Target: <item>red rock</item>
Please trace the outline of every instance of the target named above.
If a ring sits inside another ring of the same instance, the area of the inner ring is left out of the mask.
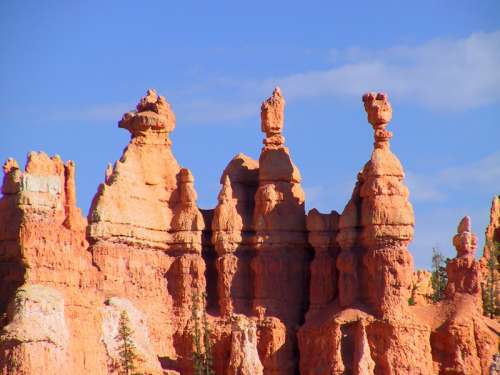
[[[315,253],[314,258],[310,266],[311,277],[310,282],[309,300],[310,304],[309,309],[309,313],[322,308],[334,300],[338,293],[338,284],[337,286],[338,272],[336,266],[337,257],[340,250],[335,238],[337,234],[338,228],[339,214],[333,210],[330,214],[321,214],[316,209],[312,209],[307,216],[307,227],[309,234],[308,241],[314,247]]]
[[[255,322],[241,315],[235,315],[233,318],[233,322],[231,330],[231,352],[227,374],[230,375],[263,375],[263,367],[261,363],[257,349],[257,328]]]
[[[175,115],[166,100],[150,89],[134,110],[124,115],[118,126],[131,132],[131,139],[120,160],[108,169],[93,201],[87,223],[76,204],[75,163],[41,153],[30,153],[24,172],[12,158],[5,163],[0,206],[0,314],[0,368],[0,374],[115,374],[118,355],[115,337],[120,311],[127,311],[135,334],[132,338],[142,360],[139,370],[151,374],[192,374],[193,295],[207,294],[207,317],[213,348],[214,368],[217,374],[285,375],[299,372],[303,374],[486,374],[497,350],[499,323],[482,316],[481,297],[489,241],[480,262],[473,257],[478,243],[467,217],[463,219],[453,240],[458,256],[447,264],[448,282],[445,301],[431,303],[426,297],[431,291],[429,272],[413,270],[413,261],[407,247],[413,236],[414,215],[400,162],[390,149],[388,125],[393,113],[386,94],[367,94],[362,98],[376,141],[370,159],[359,173],[351,198],[340,216],[336,211],[324,215],[313,208],[306,216],[301,178],[283,138],[285,99],[278,88],[261,106],[261,129],[266,135],[258,162],[240,153],[232,159],[222,173],[218,203],[214,210],[199,210],[193,173],[177,164],[168,135],[175,128]],[[497,199],[493,203],[487,238],[495,241],[499,217]],[[411,295],[417,304],[410,306],[408,300]]]
[[[427,304],[431,302],[431,297],[434,291],[432,287],[431,276],[432,276],[430,271],[422,270],[417,270],[413,272],[412,283],[411,282],[412,288],[411,294],[413,298],[413,302],[418,305],[423,305]]]

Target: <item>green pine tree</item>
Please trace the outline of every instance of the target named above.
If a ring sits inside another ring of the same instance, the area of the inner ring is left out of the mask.
[[[490,255],[487,262],[487,268],[488,270],[486,283],[482,291],[483,297],[483,310],[485,315],[491,318],[499,315],[500,306],[498,306],[497,301],[497,296],[498,292],[497,288],[498,276],[498,256],[500,252],[500,243],[496,242],[494,244],[489,246],[490,250]]]
[[[215,374],[212,368],[213,364],[212,351],[212,344],[210,338],[211,333],[209,328],[207,316],[206,311],[206,293],[203,293],[203,297],[204,305],[203,313],[204,345],[205,352],[204,361],[204,370],[203,375],[213,375]]]
[[[201,297],[197,294],[193,294],[192,299],[192,310],[191,319],[193,323],[193,331],[192,335],[193,347],[193,367],[195,375],[214,375],[213,367],[212,348],[210,337],[210,331],[206,311],[206,295],[204,292]],[[200,308],[203,309],[202,322],[200,322]]]
[[[432,254],[432,268],[431,281],[432,287],[434,291],[431,297],[432,301],[436,302],[443,299],[448,279],[446,271],[446,265],[449,259],[445,258],[439,249],[435,247]]]
[[[191,319],[194,325],[192,336],[193,346],[193,357],[194,375],[203,375],[204,356],[202,351],[201,344],[201,334],[199,318],[199,296],[196,294],[192,294],[192,310]]]
[[[136,362],[141,360],[137,354],[135,345],[132,339],[134,333],[130,325],[130,321],[127,313],[125,310],[121,312],[119,323],[118,334],[116,337],[120,344],[118,348],[119,352],[119,359],[120,375],[140,375],[134,371],[136,371]]]

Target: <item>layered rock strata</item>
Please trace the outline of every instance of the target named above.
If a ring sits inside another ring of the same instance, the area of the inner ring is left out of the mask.
[[[59,156],[49,157],[43,153],[31,152],[23,172],[14,160],[10,159],[4,164],[3,196],[0,201],[0,310],[6,313],[0,337],[0,373],[5,374],[63,373],[68,371],[74,374],[99,373],[105,370],[106,357],[105,350],[100,344],[101,331],[98,326],[100,305],[96,292],[99,278],[98,271],[93,265],[85,234],[86,221],[76,206],[76,196],[74,178],[74,162],[63,163]]]
[[[273,357],[278,355],[280,359],[270,358],[266,361],[272,369],[271,373],[284,374],[293,372],[297,365],[296,348],[296,328],[300,323],[307,306],[309,249],[306,230],[304,201],[305,197],[300,184],[301,178],[299,171],[292,161],[282,133],[284,125],[284,113],[285,101],[279,88],[275,88],[272,96],[261,104],[261,129],[266,135],[259,160],[259,186],[255,195],[255,206],[253,218],[253,224],[255,231],[255,241],[256,256],[252,259],[253,283],[253,308],[255,313],[279,318],[286,326],[286,337],[284,345]]]
[[[477,236],[472,232],[470,218],[466,216],[460,222],[456,234],[453,239],[453,243],[458,255],[447,264],[448,283],[446,289],[446,299],[443,303],[443,309],[442,316],[447,316],[446,320],[432,332],[431,341],[433,352],[433,358],[439,369],[439,373],[450,374],[454,373],[467,374],[490,374],[489,370],[493,357],[498,348],[498,327],[493,325],[491,321],[482,315],[481,287],[481,265],[475,258],[477,243]],[[496,328],[496,334],[491,330],[492,326]]]
[[[413,274],[413,261],[406,247],[413,237],[413,209],[408,200],[408,190],[403,182],[404,173],[399,161],[389,148],[389,140],[393,135],[385,128],[393,115],[386,94],[369,93],[362,97],[368,118],[375,131],[375,141],[371,159],[360,172],[351,198],[340,216],[336,230],[324,231],[320,243],[337,243],[341,249],[337,257],[336,276],[324,291],[323,300],[330,299],[333,284],[338,288],[332,293],[338,297],[319,308],[312,304],[304,325],[299,329],[300,359],[301,374],[416,374],[487,373],[497,344],[498,325],[481,315],[481,300],[479,292],[479,264],[469,255],[475,245],[475,238],[470,231],[469,219],[464,219],[454,240],[460,256],[450,262],[447,268],[449,279],[446,301],[431,305],[425,296],[430,282],[429,275],[422,272]],[[325,228],[325,219],[314,210],[309,213],[315,224],[310,229],[309,236],[314,233],[313,228]],[[311,282],[326,272],[316,267],[314,259],[311,268]],[[313,245],[317,247],[318,238],[313,237]]]
[[[498,344],[499,323],[482,315],[482,288],[485,282],[486,261],[493,250],[488,246],[480,262],[474,257],[477,241],[467,217],[462,220],[453,241],[458,255],[447,265],[448,281],[445,299],[435,304],[428,300],[430,274],[413,271],[413,261],[407,247],[413,236],[414,215],[400,162],[390,149],[388,125],[393,113],[386,94],[367,93],[362,99],[375,139],[371,157],[359,173],[351,198],[342,213],[323,214],[313,208],[306,216],[299,169],[293,163],[283,135],[285,101],[279,88],[261,105],[261,130],[266,134],[258,162],[243,154],[236,155],[223,170],[217,206],[212,210],[199,210],[192,172],[180,166],[172,152],[169,134],[175,128],[175,116],[167,100],[150,89],[134,111],[125,114],[118,125],[130,132],[131,138],[120,159],[106,169],[104,182],[99,186],[86,221],[76,204],[75,163],[41,153],[30,153],[24,170],[11,158],[5,163],[0,212],[0,373],[5,375],[52,374],[119,374],[119,346],[116,338],[120,314],[127,311],[133,332],[131,339],[141,359],[137,371],[149,374],[193,374],[193,316],[206,318],[216,374],[462,374],[487,374]],[[497,240],[498,198],[492,206],[487,245]],[[204,295],[207,299],[205,304],[194,303]]]
[[[205,263],[201,255],[202,247],[202,231],[205,227],[203,216],[196,204],[197,196],[194,186],[194,178],[188,169],[180,167],[172,152],[169,134],[175,127],[175,116],[166,99],[150,89],[146,96],[139,101],[136,111],[125,113],[118,126],[131,132],[131,139],[122,156],[107,173],[106,180],[100,187],[92,203],[89,215],[88,238],[91,245],[92,261],[104,277],[100,285],[106,296],[115,296],[127,298],[136,306],[140,306],[147,319],[150,338],[157,357],[168,367],[171,362],[175,362],[174,369],[190,368],[191,345],[188,322],[191,315],[193,294],[200,295],[205,291]]]

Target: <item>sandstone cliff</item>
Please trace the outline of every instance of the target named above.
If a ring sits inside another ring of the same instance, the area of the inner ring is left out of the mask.
[[[393,112],[386,94],[367,93],[362,100],[376,139],[370,158],[358,174],[351,198],[341,214],[334,211],[324,214],[315,209],[306,214],[300,173],[284,143],[285,100],[278,87],[261,106],[261,130],[265,135],[259,161],[238,153],[222,172],[217,206],[212,210],[199,210],[194,177],[189,169],[180,166],[173,155],[169,135],[175,128],[176,118],[167,100],[150,89],[134,110],[124,115],[118,125],[132,135],[120,159],[106,169],[103,183],[98,188],[86,220],[76,206],[75,163],[41,153],[30,153],[23,171],[14,159],[5,161],[0,208],[0,373],[5,375],[52,374],[118,374],[117,326],[122,310],[128,313],[134,332],[131,338],[141,359],[137,370],[146,374],[193,374],[193,296],[207,295],[206,312],[216,374],[314,374],[487,374],[498,345],[499,323],[482,316],[481,286],[484,282],[484,261],[474,259],[477,241],[467,217],[462,220],[453,241],[458,255],[446,266],[449,280],[445,300],[432,304],[426,297],[430,291],[428,272],[414,272],[412,257],[407,247],[413,237],[414,215],[401,163],[390,149],[391,132],[387,128]],[[494,201],[487,237],[494,240],[499,228],[498,199]],[[413,295],[416,305],[407,303]]]

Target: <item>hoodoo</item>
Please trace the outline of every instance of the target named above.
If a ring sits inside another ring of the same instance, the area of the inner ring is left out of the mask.
[[[13,158],[5,161],[0,213],[0,375],[57,374],[120,374],[119,328],[125,311],[130,325],[129,338],[137,352],[137,371],[145,374],[194,375],[194,351],[211,352],[207,362],[217,374],[269,375],[380,374],[488,374],[498,346],[499,322],[483,315],[483,288],[498,280],[498,271],[488,269],[500,229],[498,196],[493,202],[483,258],[475,260],[477,241],[468,216],[461,220],[453,240],[458,255],[446,265],[448,282],[443,300],[432,303],[425,298],[431,286],[428,272],[415,271],[408,245],[413,239],[414,215],[402,165],[390,149],[392,108],[386,93],[367,93],[362,101],[375,136],[370,158],[358,174],[352,195],[342,212],[320,213],[316,208],[305,213],[305,195],[301,185],[301,176],[284,142],[285,100],[279,87],[261,105],[261,130],[265,135],[259,161],[240,153],[223,170],[217,207],[206,211],[198,208],[194,177],[190,170],[179,165],[173,154],[169,135],[177,120],[167,100],[150,89],[133,111],[124,114],[118,126],[129,131],[132,136],[120,159],[108,167],[85,220],[76,204],[75,163],[32,151],[23,170]]]

